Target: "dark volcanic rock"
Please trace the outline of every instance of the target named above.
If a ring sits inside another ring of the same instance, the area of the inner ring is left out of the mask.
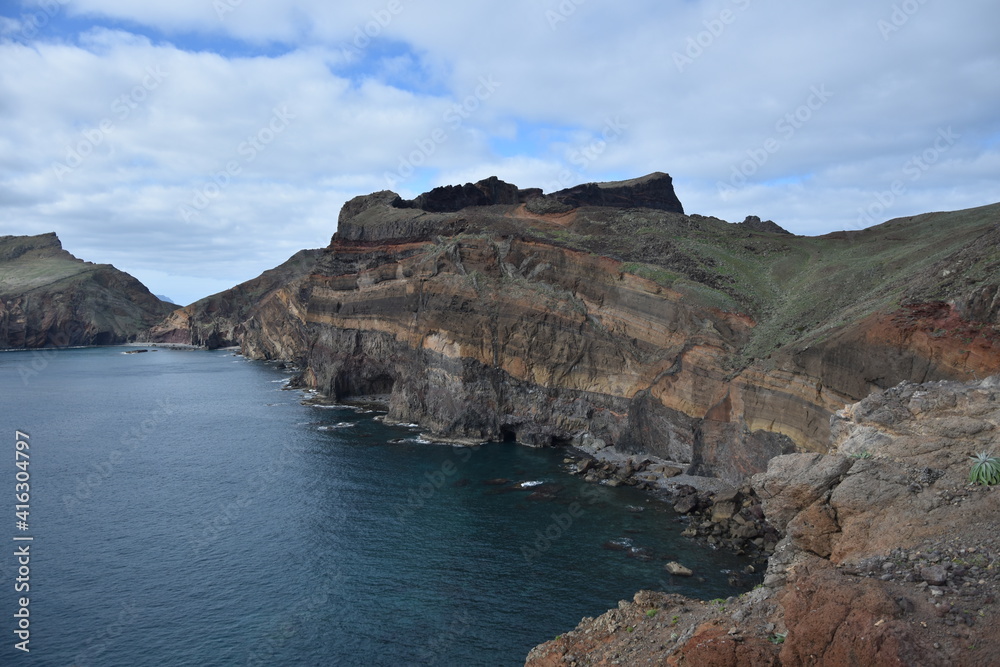
[[[400,201],[392,204],[400,208],[416,208],[430,212],[456,212],[471,206],[514,205],[521,203],[517,186],[502,181],[495,176],[472,184],[442,186],[420,195],[412,201]]]
[[[395,207],[402,203],[400,196],[394,192],[386,190],[367,195],[357,196],[345,203],[340,212],[338,220],[340,224],[355,218],[364,212],[374,207],[388,206]]]
[[[636,208],[647,208],[674,212],[683,214],[683,206],[675,194],[670,175],[660,172],[656,172],[643,177],[625,181],[602,183],[590,183],[563,190],[551,194],[547,197],[570,207],[594,206],[601,207]]]
[[[738,224],[754,231],[790,235],[791,233],[770,220],[762,221],[758,216],[747,216],[744,221]]]
[[[334,240],[353,242],[421,240],[436,236],[478,231],[485,226],[474,219],[447,217],[452,213],[494,206],[516,206],[524,203],[528,211],[537,214],[553,214],[564,213],[578,207],[643,208],[683,213],[683,207],[674,192],[670,175],[657,172],[641,178],[618,182],[586,184],[544,196],[540,189],[520,189],[493,176],[478,182],[438,187],[411,200],[403,200],[395,192],[387,191],[356,197],[345,204],[340,214],[338,231]],[[489,226],[493,232],[515,233],[518,229],[511,224],[510,229],[498,228],[495,218]],[[414,215],[415,210],[425,213]]]
[[[134,340],[143,331],[172,311],[176,307],[156,298],[138,280],[110,265],[85,262],[64,251],[56,235],[52,233],[35,236],[0,236],[0,348],[28,348],[118,344]]]

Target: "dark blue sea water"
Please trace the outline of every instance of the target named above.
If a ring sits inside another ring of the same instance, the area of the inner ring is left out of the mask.
[[[120,348],[0,353],[0,539],[8,545],[0,559],[0,665],[518,665],[533,646],[575,626],[581,617],[598,615],[641,588],[664,588],[703,598],[732,596],[724,571],[746,565],[727,553],[702,549],[683,537],[671,509],[638,491],[586,484],[564,472],[559,450],[535,450],[507,442],[466,449],[418,442],[418,430],[381,424],[376,412],[302,405],[302,393],[282,389],[289,373],[224,352],[164,350],[126,356]],[[15,430],[29,434],[30,513],[26,532],[15,526]],[[18,599],[29,597],[29,654],[15,649]],[[655,560],[644,562],[601,546],[614,538],[652,549]],[[15,593],[18,564],[13,550],[30,543],[29,592]],[[667,558],[692,566],[705,580],[668,581],[662,566]]]

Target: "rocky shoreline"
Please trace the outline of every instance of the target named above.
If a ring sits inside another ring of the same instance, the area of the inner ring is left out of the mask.
[[[720,479],[685,474],[686,465],[647,455],[625,453],[585,435],[566,449],[566,470],[594,484],[634,486],[670,503],[686,526],[683,536],[758,559],[742,573],[764,578],[753,590],[722,600],[696,600],[665,592],[643,591],[598,618],[584,618],[577,628],[533,649],[526,661],[529,666],[639,664],[698,665],[995,665],[1000,661],[1000,642],[989,630],[1000,617],[1000,538],[995,534],[1000,515],[997,489],[968,485],[968,455],[979,450],[1000,451],[1000,376],[977,382],[904,383],[841,410],[830,425],[834,437],[829,454],[791,454],[774,458],[766,471],[735,487]],[[342,404],[385,409],[389,397],[368,395]],[[670,562],[664,571],[679,578],[696,574],[688,565]],[[732,585],[746,587],[747,579],[738,575]],[[316,395],[311,401],[329,404],[334,400]],[[288,388],[305,388],[293,379]]]
[[[527,666],[639,664],[746,666],[771,665],[959,665],[1000,665],[1000,639],[993,630],[1000,617],[997,601],[1000,596],[1000,495],[996,488],[969,485],[969,455],[979,451],[1000,452],[1000,376],[977,382],[903,383],[840,411],[832,424],[836,436],[829,454],[792,454],[779,457],[748,482],[768,524],[781,537],[768,561],[764,584],[742,595],[707,603],[661,592],[643,591],[598,618],[586,618],[573,630],[534,649],[527,658]],[[740,504],[723,494],[701,512],[724,506],[723,514]],[[705,497],[697,492],[690,495],[697,506]]]

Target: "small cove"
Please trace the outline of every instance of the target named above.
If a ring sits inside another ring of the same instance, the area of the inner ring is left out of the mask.
[[[290,373],[228,353],[163,349],[149,354],[123,355],[120,347],[51,352],[42,371],[25,379],[21,371],[34,353],[0,354],[4,429],[29,431],[32,439],[33,523],[37,549],[32,582],[33,664],[164,665],[313,664],[522,664],[529,648],[575,626],[581,617],[597,615],[643,588],[665,589],[705,600],[735,594],[726,577],[749,561],[679,536],[684,527],[667,505],[638,490],[589,484],[566,472],[563,451],[500,443],[464,448],[420,442],[419,429],[381,423],[378,411],[304,405],[302,393],[283,389]],[[695,568],[697,578],[673,579],[662,568],[671,559]],[[7,556],[2,575],[9,580],[15,563]]]

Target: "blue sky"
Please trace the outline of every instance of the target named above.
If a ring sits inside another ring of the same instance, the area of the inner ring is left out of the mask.
[[[68,250],[89,261],[112,263],[182,304],[232,286],[278,264],[299,249],[327,245],[344,200],[388,187],[409,198],[431,187],[496,176],[523,187],[556,188],[664,171],[671,174],[686,211],[736,221],[755,214],[803,235],[856,228],[915,213],[965,208],[1000,201],[1000,45],[995,36],[1000,6],[985,0],[807,3],[742,0],[607,3],[596,0],[513,0],[501,6],[445,1],[377,0],[333,5],[319,1],[173,0],[168,3],[137,3],[126,0],[42,0],[0,4],[0,235],[57,232]]]

